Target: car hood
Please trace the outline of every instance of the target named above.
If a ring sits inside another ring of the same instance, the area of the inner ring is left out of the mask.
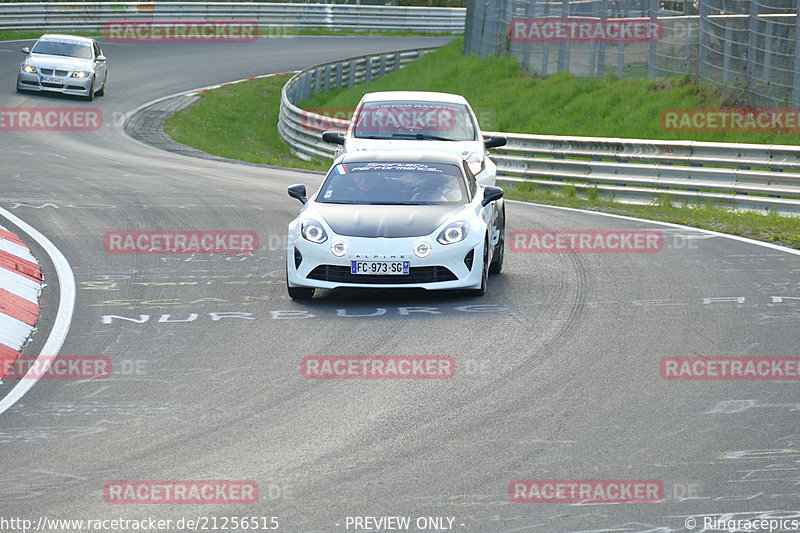
[[[421,150],[429,150],[439,152],[452,153],[466,160],[481,160],[484,155],[484,146],[482,141],[447,141],[404,139],[359,139],[351,137],[346,139],[345,153],[351,153],[361,151],[390,150],[416,151]]]
[[[467,206],[463,204],[453,205],[434,205],[412,206],[379,205],[371,206],[339,204],[317,204],[316,209],[336,234],[344,236],[375,238],[381,237],[390,238],[412,237],[428,235]]]
[[[24,62],[35,67],[52,68],[57,68],[63,70],[72,70],[83,69],[90,70],[93,62],[89,59],[85,59],[63,56],[39,54],[32,54]]]

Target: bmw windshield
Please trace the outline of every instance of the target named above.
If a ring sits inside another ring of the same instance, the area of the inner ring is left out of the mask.
[[[351,162],[338,164],[331,170],[317,196],[316,202],[330,204],[390,205],[437,205],[464,204],[470,201],[460,167],[452,164],[401,162]]]
[[[92,46],[86,42],[63,39],[65,40],[38,40],[31,53],[40,54],[62,56],[84,59],[92,59]]]
[[[354,137],[361,138],[435,140],[456,141],[473,141],[477,139],[476,128],[471,115],[465,105],[442,102],[409,102],[387,101],[385,102],[366,102],[360,109],[353,130]]]

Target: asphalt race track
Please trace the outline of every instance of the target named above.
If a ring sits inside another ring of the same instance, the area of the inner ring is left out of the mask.
[[[397,531],[380,517],[410,517],[409,531],[450,529],[463,532],[566,531],[703,531],[704,519],[800,519],[800,390],[795,380],[673,380],[660,377],[660,360],[676,356],[800,356],[800,256],[779,249],[681,228],[555,208],[507,203],[509,229],[662,230],[664,247],[659,253],[520,253],[507,249],[504,272],[491,278],[485,298],[421,292],[319,291],[313,300],[299,304],[287,298],[283,269],[286,227],[301,205],[286,195],[287,185],[300,182],[315,190],[320,174],[199,159],[163,152],[130,140],[115,123],[125,113],[156,98],[203,86],[367,53],[439,44],[444,38],[357,37],[266,38],[250,44],[104,44],[110,71],[107,95],[90,103],[71,98],[15,94],[14,78],[24,42],[0,43],[1,107],[99,107],[104,125],[97,131],[0,131],[0,206],[45,234],[69,260],[77,287],[74,317],[60,354],[109,356],[115,372],[106,380],[42,380],[0,417],[0,516],[4,519],[171,519],[173,532],[203,530],[198,525],[177,527],[177,520],[226,517],[276,517],[279,532]],[[102,237],[110,230],[254,230],[261,246],[255,255],[106,254]],[[300,375],[300,360],[307,355],[451,356],[457,364],[451,379],[311,380]],[[103,498],[106,483],[127,480],[247,480],[259,484],[259,501],[248,504],[115,504]],[[509,483],[516,480],[659,480],[664,489],[657,503],[515,503],[509,498]],[[60,302],[54,267],[38,245],[22,235],[42,263],[46,281],[40,326],[25,355],[36,355],[46,340]],[[3,396],[18,382],[9,379],[0,389]]]

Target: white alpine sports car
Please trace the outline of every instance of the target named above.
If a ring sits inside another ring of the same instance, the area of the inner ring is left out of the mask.
[[[502,206],[503,189],[479,186],[467,162],[454,154],[435,152],[370,151],[342,155],[336,159],[317,193],[307,199],[305,185],[292,185],[288,194],[304,204],[297,218],[289,225],[286,263],[288,294],[294,299],[312,298],[316,288],[330,289],[341,287],[386,288],[463,289],[474,295],[485,295],[489,273],[500,272],[503,263],[505,216]]]

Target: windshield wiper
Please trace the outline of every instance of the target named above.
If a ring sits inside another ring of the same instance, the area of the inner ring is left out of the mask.
[[[449,141],[453,141],[454,139],[418,132],[416,133],[393,133],[391,137],[398,137],[411,138],[419,140],[430,140]]]

